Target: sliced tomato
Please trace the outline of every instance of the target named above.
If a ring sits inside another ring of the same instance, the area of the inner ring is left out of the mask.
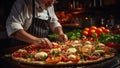
[[[69,61],[69,60],[67,56],[68,55],[59,55],[62,57],[62,61],[66,62]]]
[[[71,45],[73,42],[73,40],[69,40],[71,41],[67,41],[65,44],[65,45],[70,46],[71,46]]]
[[[52,48],[60,48],[60,45],[57,43],[53,42],[52,44]]]
[[[49,57],[46,59],[46,63],[51,64],[55,64],[61,61],[62,59],[62,57],[60,56],[51,56],[53,57]]]
[[[50,52],[50,49],[40,49],[40,51],[47,52],[47,53]]]
[[[88,58],[88,60],[96,60],[100,57],[99,56],[93,55],[89,55]]]
[[[12,55],[15,57],[22,57],[26,55],[28,53],[26,52],[14,52]]]
[[[33,55],[35,55],[37,52],[37,50],[30,50],[27,52]]]
[[[33,44],[30,45],[25,47],[24,49],[29,51],[30,50],[39,49],[39,47]]]

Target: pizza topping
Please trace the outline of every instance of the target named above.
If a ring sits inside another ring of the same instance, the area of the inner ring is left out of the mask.
[[[32,54],[27,53],[24,57],[25,58],[29,58],[33,59],[34,57],[34,55]]]
[[[71,61],[75,63],[79,61],[80,61],[80,56],[71,54],[68,56],[69,61]]]
[[[49,55],[45,52],[40,52],[35,54],[35,58],[37,58],[39,60],[43,60],[47,58],[48,56]]]
[[[78,44],[72,44],[73,47],[84,46],[80,43],[76,43]]]
[[[57,52],[61,52],[61,48],[53,48],[55,49],[51,49],[50,53]]]
[[[90,44],[87,44],[82,47],[91,48],[94,46]]]
[[[85,53],[93,51],[92,50],[92,46],[90,45],[86,45],[81,48],[82,53]]]
[[[65,62],[69,61],[68,56],[65,54],[61,54],[60,56],[62,57],[62,61]]]
[[[88,60],[97,60],[99,57],[100,56],[90,55],[88,56]]]
[[[95,50],[95,52],[97,52],[102,53],[106,51],[102,50]]]
[[[28,51],[24,49],[20,49],[16,52],[26,52]]]
[[[34,55],[39,51],[36,50],[29,50],[28,53]]]
[[[86,45],[89,44],[93,44],[89,41],[85,41],[84,44]]]
[[[96,44],[99,46],[105,46],[105,44],[101,43]]]
[[[77,57],[75,55],[71,54],[68,56],[68,59],[75,59]]]
[[[71,54],[72,53],[76,53],[77,51],[77,49],[75,48],[69,48],[67,51],[67,53]]]
[[[44,51],[42,52],[48,52],[46,53],[50,52],[50,49],[39,49],[40,52]]]
[[[60,48],[60,45],[58,43],[54,42],[52,42],[52,48]]]
[[[62,59],[62,57],[61,56],[57,56],[55,57],[54,55],[53,57],[49,57],[46,59],[46,63],[51,64],[55,64],[61,61]]]
[[[74,43],[78,44],[80,42],[77,40],[75,40]]]
[[[26,52],[14,52],[12,55],[15,57],[23,57],[28,53]]]

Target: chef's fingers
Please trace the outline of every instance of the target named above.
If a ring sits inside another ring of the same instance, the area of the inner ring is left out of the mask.
[[[52,44],[47,38],[43,38],[41,39],[40,37],[40,40],[41,44],[40,42],[41,47],[46,48],[52,48]]]
[[[61,34],[63,35],[59,35],[59,40],[62,42],[66,42],[68,39],[67,35],[65,34]]]
[[[64,42],[68,41],[68,38],[66,34],[64,34],[63,41]]]
[[[33,44],[34,44],[38,47],[42,48],[46,48],[45,47],[46,44],[44,39],[43,38],[39,38],[35,40]]]
[[[52,44],[47,38],[43,38],[46,45],[46,48],[52,48]]]

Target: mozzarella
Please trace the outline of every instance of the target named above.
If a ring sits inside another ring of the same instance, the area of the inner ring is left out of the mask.
[[[67,53],[73,53],[77,52],[77,49],[75,48],[69,48],[67,51]]]
[[[77,40],[75,40],[72,45],[73,47],[81,45],[80,44],[78,40]]]
[[[87,44],[91,44],[91,42],[89,41],[85,41],[85,46]]]
[[[68,56],[68,59],[75,59],[77,57],[75,55],[71,54]]]
[[[90,48],[94,47],[90,44],[86,44],[86,45],[83,46],[89,48]]]
[[[26,52],[28,51],[24,49],[20,49],[16,52]]]
[[[41,59],[48,56],[49,55],[45,52],[40,52],[35,54],[35,58],[37,58]]]
[[[104,50],[95,50],[95,52],[104,52]]]
[[[74,43],[76,43],[76,44],[80,42],[77,40],[75,40]]]
[[[104,46],[106,45],[102,43],[98,43],[98,46]]]

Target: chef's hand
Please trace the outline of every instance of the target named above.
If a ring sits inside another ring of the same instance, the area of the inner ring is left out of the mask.
[[[37,38],[33,43],[35,46],[46,49],[47,48],[48,49],[52,48],[52,43],[46,38]]]
[[[59,40],[59,41],[64,42],[68,41],[68,38],[66,34],[62,34],[58,35],[59,37],[58,36]]]

